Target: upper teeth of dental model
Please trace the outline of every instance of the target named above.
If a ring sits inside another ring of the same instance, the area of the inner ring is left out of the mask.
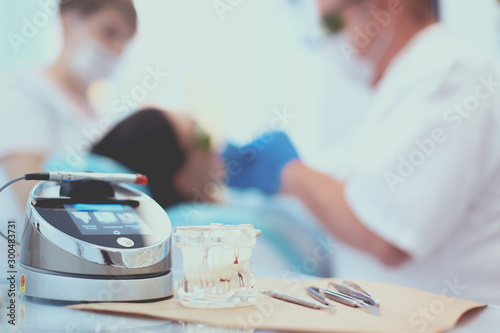
[[[193,293],[200,291],[214,295],[223,295],[240,288],[249,287],[253,279],[249,264],[256,237],[260,236],[260,231],[254,229],[252,225],[229,226],[218,224],[213,224],[209,226],[188,227],[190,226],[176,228],[175,233],[177,246],[181,248],[185,275],[183,282],[184,292]]]
[[[212,293],[224,293],[245,286],[246,281],[250,280],[251,276],[249,265],[252,248],[235,248],[220,246],[212,247],[186,247],[182,248],[183,263],[186,281],[190,292],[194,291],[199,288],[210,289]]]

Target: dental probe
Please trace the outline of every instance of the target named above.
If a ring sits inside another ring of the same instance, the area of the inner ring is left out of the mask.
[[[294,296],[274,291],[269,291],[261,290],[261,293],[266,294],[274,298],[282,300],[288,302],[300,305],[318,310],[321,309],[330,309],[330,307],[319,302],[307,299]]]

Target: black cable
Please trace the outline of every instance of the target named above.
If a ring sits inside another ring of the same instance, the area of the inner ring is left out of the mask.
[[[27,179],[26,178],[26,176],[20,176],[22,177],[18,177],[8,182],[4,185],[1,187],[0,188],[0,192],[1,192],[9,186],[19,181]]]
[[[40,173],[32,173],[26,174],[23,176],[18,177],[8,182],[1,187],[0,188],[0,192],[1,192],[12,184],[21,180],[40,180],[38,181],[46,180],[50,180],[50,176],[48,172],[44,172]]]
[[[10,240],[9,239],[1,230],[0,232],[0,236],[6,239],[6,240]],[[21,245],[20,242],[16,241],[15,242],[16,245]]]
[[[46,181],[50,180],[50,176],[49,172],[42,172],[38,173],[33,173],[25,174],[25,179],[28,180],[37,180],[41,181],[46,180]]]
[[[26,178],[26,176],[20,176],[8,182],[1,187],[0,188],[0,192],[1,192],[8,187],[14,183],[19,182],[17,181],[25,180]],[[10,240],[9,239],[1,230],[0,232],[0,236],[4,237],[6,240]],[[15,244],[20,245],[20,243],[16,241]]]

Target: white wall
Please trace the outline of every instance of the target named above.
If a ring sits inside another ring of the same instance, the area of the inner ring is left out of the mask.
[[[159,67],[170,74],[158,87],[139,100],[138,105],[156,104],[169,109],[191,112],[221,141],[226,137],[241,143],[247,142],[267,129],[276,113],[285,111],[295,116],[286,127],[304,157],[312,153],[312,148],[327,140],[341,140],[350,130],[350,126],[361,117],[363,110],[352,110],[354,87],[344,84],[334,65],[315,43],[318,32],[314,23],[317,19],[312,0],[219,0],[219,3],[234,4],[221,15],[214,6],[218,0],[149,0],[136,2],[140,18],[140,31],[123,64],[121,73],[108,82],[98,84],[91,95],[103,112],[113,113],[113,103],[120,103],[121,94],[129,94],[141,84],[148,68]],[[25,18],[32,23],[34,14],[48,13],[44,8],[54,0],[23,0],[21,5],[19,1],[0,0],[0,73],[25,66],[45,64],[57,55],[60,42],[57,17],[52,16],[37,28],[38,32],[16,51],[8,39],[10,33],[22,34]],[[442,0],[443,20],[455,31],[471,42],[492,52],[500,52],[500,6],[496,0]]]
[[[443,22],[450,27],[453,31],[472,44],[493,53],[500,55],[500,2],[496,0],[441,0],[442,18]]]

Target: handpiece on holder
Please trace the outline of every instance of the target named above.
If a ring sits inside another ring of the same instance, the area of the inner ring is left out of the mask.
[[[107,183],[107,189],[102,188],[99,190],[104,191],[101,196],[113,196],[114,194],[110,184],[115,183],[131,183],[141,185],[148,185],[148,179],[145,175],[139,174],[100,173],[88,172],[67,172],[60,171],[56,172],[46,172],[25,174],[10,181],[0,187],[0,193],[9,186],[19,181],[26,180],[53,181],[57,181],[63,183],[61,195],[63,194],[71,196],[87,196],[93,193],[99,183]],[[93,186],[87,186],[91,184]]]
[[[42,180],[49,181],[72,182],[86,180],[95,180],[104,181],[110,183],[130,183],[142,185],[148,185],[148,178],[141,174],[127,174],[111,173],[109,174],[105,173],[83,172],[62,172],[48,172],[25,174],[25,180]]]

